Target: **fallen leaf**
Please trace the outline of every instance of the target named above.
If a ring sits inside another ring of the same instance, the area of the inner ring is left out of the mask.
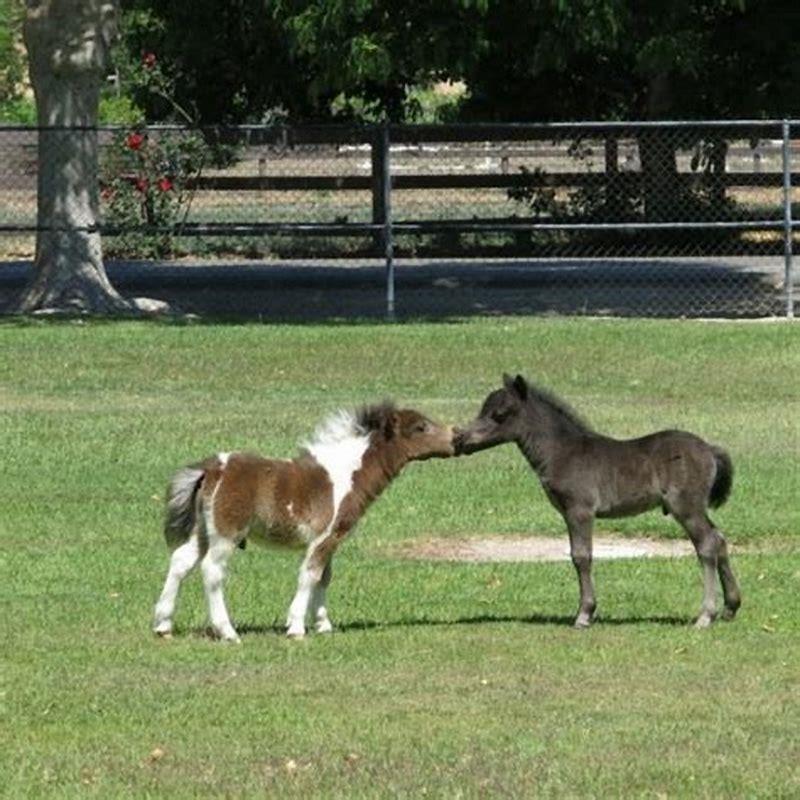
[[[160,747],[155,747],[148,756],[148,760],[152,763],[156,762],[162,759],[166,754],[164,749]]]

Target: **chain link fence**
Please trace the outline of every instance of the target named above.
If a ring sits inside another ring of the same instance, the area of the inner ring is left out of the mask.
[[[68,151],[81,147],[81,137],[96,137],[100,162],[96,185],[82,188],[88,201],[68,225],[100,230],[112,280],[162,289],[180,304],[202,311],[216,297],[214,312],[292,316],[292,308],[342,316],[395,314],[534,313],[749,317],[793,315],[792,231],[798,226],[798,196],[791,171],[798,147],[796,122],[588,123],[495,125],[178,128],[71,130],[0,127],[0,287],[20,282],[34,253],[37,228],[37,175],[43,162],[69,165]]]

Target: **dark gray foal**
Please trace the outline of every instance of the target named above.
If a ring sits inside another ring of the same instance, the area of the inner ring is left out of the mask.
[[[456,453],[467,454],[504,443],[515,442],[537,474],[550,502],[563,516],[569,532],[572,561],[577,571],[580,587],[580,605],[575,627],[589,627],[596,605],[591,575],[593,522],[595,518],[630,516],[658,507],[679,521],[693,543],[704,572],[704,594],[696,628],[706,628],[716,617],[716,575],[718,571],[724,593],[724,619],[733,619],[741,603],[740,590],[730,565],[725,538],[707,516],[707,508],[720,506],[729,498],[734,470],[728,453],[688,432],[669,430],[630,440],[618,440],[596,433],[556,396],[529,383],[520,375],[513,379],[504,374],[504,387],[489,394],[476,420],[455,435]]]

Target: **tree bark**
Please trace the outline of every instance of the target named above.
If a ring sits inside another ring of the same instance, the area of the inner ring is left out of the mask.
[[[97,226],[99,213],[97,124],[100,88],[104,78],[110,45],[116,33],[118,12],[116,0],[27,0],[24,32],[40,127],[38,146],[38,198],[36,255],[32,280],[24,290],[18,304],[20,312],[55,312],[103,314],[136,313],[136,306],[121,297],[109,281],[103,264],[101,241]]]
[[[674,221],[680,217],[681,211],[680,206],[681,196],[675,152],[677,147],[676,141],[667,137],[675,137],[675,131],[668,128],[657,128],[643,130],[639,137],[640,159],[643,179],[645,218],[652,222]],[[664,119],[668,117],[672,108],[672,84],[670,76],[665,73],[659,73],[651,77],[648,88],[647,107],[647,117],[651,120]]]

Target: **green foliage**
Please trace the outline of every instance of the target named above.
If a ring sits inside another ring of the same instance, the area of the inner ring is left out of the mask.
[[[622,119],[737,116],[748,117],[797,115],[800,104],[800,43],[795,34],[800,17],[796,4],[782,0],[691,0],[647,5],[626,0],[450,0],[433,4],[416,0],[400,4],[379,0],[311,0],[203,0],[190,4],[152,0],[123,0],[123,42],[117,60],[124,78],[145,52],[154,52],[177,89],[175,100],[195,119],[209,122],[270,120],[278,113],[296,122],[332,118],[422,120],[414,94],[441,81],[465,81],[469,97],[462,110],[465,117],[479,120]],[[133,99],[153,120],[168,119],[175,109],[152,94],[133,89]]]
[[[487,44],[468,65],[464,76],[472,95],[465,112],[475,119],[538,120],[753,117],[793,115],[800,106],[800,43],[792,33],[800,20],[800,11],[794,3],[765,0],[718,1],[695,0],[645,5],[627,0],[560,2],[530,0],[520,3],[498,1],[485,19],[484,36]]]
[[[113,95],[109,94],[100,98],[98,118],[101,124],[119,124],[133,126],[144,123],[144,111],[138,107],[128,95]]]
[[[18,97],[0,102],[0,122],[11,124],[35,125],[37,121],[37,112],[35,103],[33,99],[28,97]]]
[[[24,62],[21,51],[21,23],[23,11],[23,4],[18,0],[0,0],[0,108],[9,108],[10,103],[18,99],[22,82],[24,78]]]

